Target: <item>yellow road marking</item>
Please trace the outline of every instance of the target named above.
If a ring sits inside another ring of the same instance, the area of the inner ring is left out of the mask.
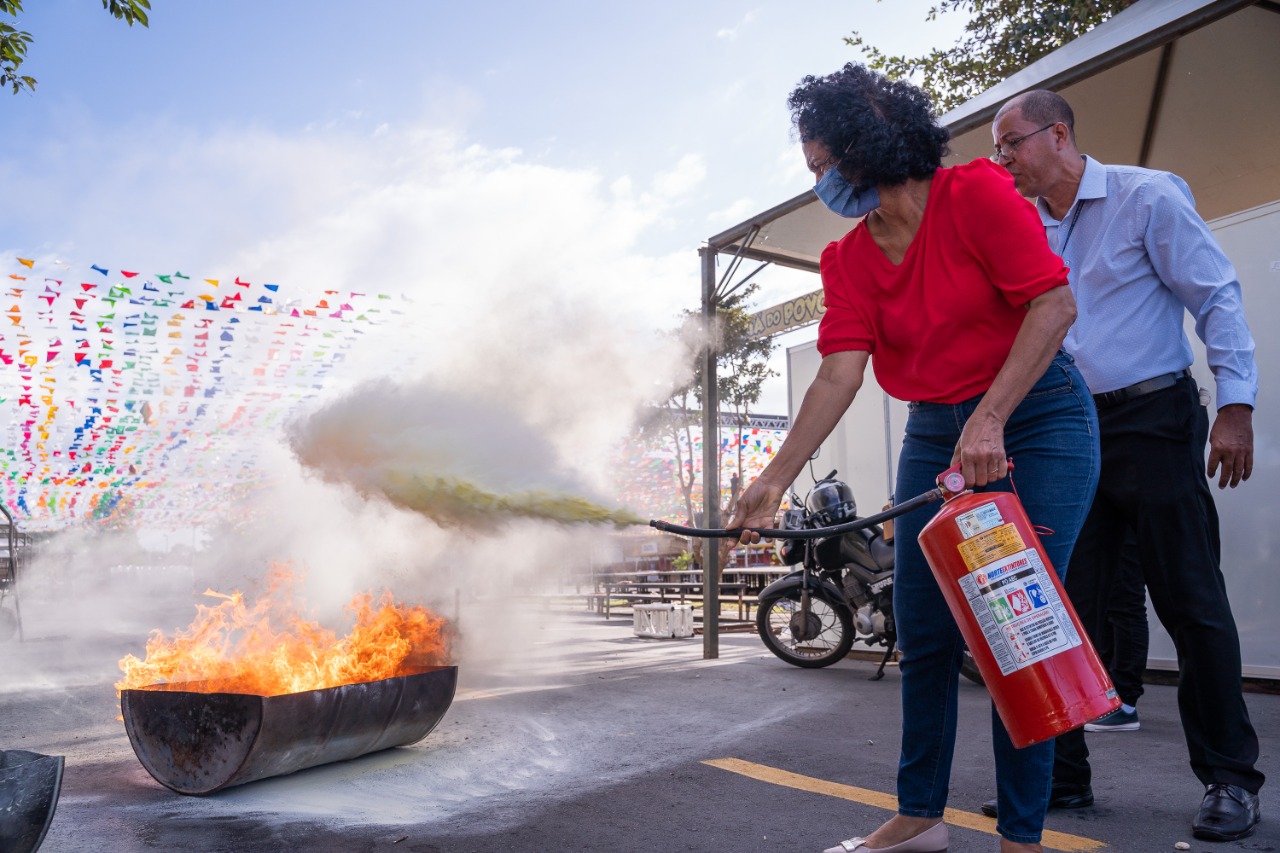
[[[839,798],[893,811],[897,810],[897,797],[885,793],[810,777],[735,758],[706,760],[702,763],[764,782]],[[1106,848],[1105,842],[1045,829],[1041,842],[1043,847],[1068,853],[1085,853]],[[948,824],[996,836],[995,820],[978,814],[947,808],[943,818]]]

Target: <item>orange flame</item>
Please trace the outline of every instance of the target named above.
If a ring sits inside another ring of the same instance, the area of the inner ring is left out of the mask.
[[[267,595],[250,605],[239,590],[228,595],[209,590],[204,595],[222,599],[216,606],[197,605],[197,616],[189,628],[170,639],[157,629],[147,640],[145,661],[129,654],[118,663],[125,676],[115,684],[117,691],[168,683],[199,692],[227,692],[269,696],[384,679],[449,662],[447,625],[444,620],[423,607],[397,604],[387,591],[375,602],[372,593],[359,593],[345,608],[355,616],[355,625],[345,637],[304,618],[292,599],[296,580],[285,564],[275,564],[270,575]]]

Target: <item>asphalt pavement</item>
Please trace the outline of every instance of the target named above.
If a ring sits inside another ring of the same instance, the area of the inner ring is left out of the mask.
[[[818,852],[844,838],[869,832],[891,814],[900,730],[898,672],[873,682],[874,662],[850,659],[824,670],[799,670],[772,657],[752,634],[723,634],[718,660],[703,660],[701,639],[655,640],[634,637],[629,619],[531,605],[518,619],[469,627],[511,640],[485,646],[502,650],[460,661],[459,693],[439,727],[419,744],[225,790],[207,797],[182,797],[157,784],[134,758],[112,687],[119,657],[138,643],[120,634],[76,640],[51,634],[5,645],[0,656],[0,747],[67,756],[61,800],[41,853],[84,853],[316,851],[419,853],[558,851]],[[1152,685],[1140,703],[1141,731],[1091,735],[1097,803],[1090,808],[1049,814],[1045,846],[1050,850],[1169,851],[1183,841],[1194,851],[1280,851],[1280,796],[1273,785],[1262,788],[1263,822],[1254,836],[1238,843],[1212,843],[1193,840],[1189,826],[1203,790],[1189,770],[1172,686]],[[998,850],[993,821],[980,815],[978,806],[994,794],[989,701],[984,687],[961,682],[959,732],[948,816],[954,853]],[[1262,739],[1261,769],[1275,774],[1280,743],[1280,695],[1249,694],[1247,702]]]

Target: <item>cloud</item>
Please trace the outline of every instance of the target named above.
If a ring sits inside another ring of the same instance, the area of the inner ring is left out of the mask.
[[[758,204],[749,197],[741,197],[733,202],[727,207],[709,214],[708,219],[713,225],[721,227],[729,227],[741,221],[746,217],[759,210]]]
[[[736,40],[743,29],[749,25],[757,18],[759,14],[757,10],[753,10],[746,13],[736,26],[721,29],[717,31],[716,37],[720,39],[732,40]]]
[[[798,143],[779,149],[775,159],[774,182],[793,191],[797,194],[807,188],[811,188],[813,184],[813,178],[807,167],[803,154]]]
[[[689,193],[706,178],[706,166],[703,156],[696,154],[688,154],[683,156],[673,169],[657,174],[653,184],[655,198],[662,200],[677,200]]]
[[[696,293],[696,261],[641,254],[636,244],[706,173],[701,157],[687,154],[658,176],[604,175],[590,169],[555,168],[531,161],[518,150],[477,146],[452,129],[427,124],[377,127],[365,133],[348,126],[288,135],[250,127],[207,131],[156,124],[112,129],[84,127],[50,144],[34,162],[0,161],[0,179],[22,204],[0,212],[0,223],[9,234],[37,234],[44,245],[20,245],[24,257],[43,249],[71,260],[145,269],[197,271],[211,277],[234,274],[301,287],[373,285],[449,306],[524,286],[617,306],[617,314],[659,319],[687,292]],[[620,270],[634,276],[634,289],[620,281]]]

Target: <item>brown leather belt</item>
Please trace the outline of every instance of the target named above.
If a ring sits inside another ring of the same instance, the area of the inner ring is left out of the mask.
[[[1133,384],[1124,388],[1093,395],[1095,406],[1100,409],[1114,406],[1151,393],[1171,387],[1181,379],[1191,376],[1190,367],[1181,371],[1165,374]]]

